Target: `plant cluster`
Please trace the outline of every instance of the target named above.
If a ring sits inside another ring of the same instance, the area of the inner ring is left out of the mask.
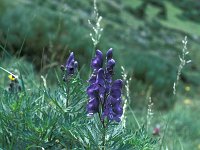
[[[61,70],[63,71],[63,79],[61,75],[57,74],[58,86],[54,91],[47,86],[47,80],[43,77],[44,84],[38,88],[34,87],[28,90],[25,86],[21,86],[21,90],[9,90],[1,89],[0,106],[0,149],[7,149],[74,149],[120,149],[152,149],[155,144],[155,140],[148,136],[144,128],[132,130],[122,127],[121,118],[123,112],[122,108],[122,90],[123,84],[121,79],[112,80],[114,70],[115,62],[113,58],[113,50],[109,49],[106,55],[106,64],[104,70],[103,63],[103,53],[99,50],[96,51],[96,56],[91,60],[91,65],[93,72],[88,81],[89,85],[82,80],[79,74],[78,68],[78,64],[74,57],[74,53],[72,52],[66,62],[66,64],[61,66]],[[9,78],[13,83],[16,79],[24,85],[24,77],[21,75],[15,78],[9,75]]]

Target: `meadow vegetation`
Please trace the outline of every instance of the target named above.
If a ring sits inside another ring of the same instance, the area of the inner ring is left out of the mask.
[[[91,26],[96,24],[93,1],[65,0],[56,1],[40,0],[33,1],[29,0],[0,0],[0,66],[18,77],[18,83],[13,83],[14,79],[9,78],[6,71],[0,69],[0,149],[120,149],[139,149],[177,150],[200,149],[199,109],[200,77],[200,56],[199,45],[200,37],[199,2],[192,0],[173,1],[169,0],[158,1],[154,0],[110,0],[97,0],[98,14],[103,17],[100,21],[100,28],[101,36],[98,38]],[[101,120],[98,116],[88,117],[86,108],[89,97],[86,90],[90,84],[87,81],[93,71],[90,64],[95,55],[96,49],[101,49],[104,55],[111,46],[113,50],[113,58],[115,62],[113,81],[117,79],[123,79],[122,104],[124,113],[121,122],[110,121],[105,135],[105,130]],[[75,59],[78,63],[77,72],[69,78],[65,68],[64,73],[59,67],[69,58],[70,52],[74,52]],[[184,43],[181,42],[187,35],[187,51],[190,53],[185,56],[186,61],[192,60],[182,68],[175,95],[173,92],[173,85],[177,79],[177,74]],[[95,45],[91,38],[90,33],[99,40]],[[20,90],[14,86],[14,90],[10,90],[13,84],[20,85]],[[63,82],[63,77],[67,78]]]

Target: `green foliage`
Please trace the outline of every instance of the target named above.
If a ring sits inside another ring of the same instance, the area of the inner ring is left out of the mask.
[[[86,104],[88,100],[86,93],[86,88],[87,84],[82,81],[78,74],[69,78],[66,82],[60,80],[62,77],[60,72],[56,73],[54,77],[57,78],[58,84],[54,89],[48,87],[48,79],[42,76],[42,82],[39,86],[35,81],[30,82],[29,78],[24,78],[27,72],[24,70],[30,70],[28,69],[23,69],[18,59],[16,59],[16,67],[14,64],[12,67],[19,70],[20,75],[18,79],[22,83],[23,87],[21,91],[16,92],[8,91],[2,86],[0,90],[0,148],[5,149],[53,149],[88,149],[86,150],[95,149],[125,149],[123,150],[132,149],[153,149],[156,143],[145,131],[145,128],[135,132],[134,130],[128,129],[124,129],[121,124],[114,123],[110,123],[106,129],[102,127],[102,124],[98,116],[91,118],[87,117],[86,112]],[[103,136],[107,137],[103,145]],[[34,75],[29,74],[28,77],[33,77]],[[35,86],[31,84],[35,82]],[[8,78],[4,79],[8,81]],[[25,66],[29,68],[28,65]]]
[[[187,33],[190,51],[190,58],[193,62],[188,71],[199,76],[199,65],[198,36],[200,35],[197,29],[199,25],[193,22],[186,22],[180,16],[183,11],[177,7],[178,3],[174,3],[175,6],[168,2],[168,0],[162,2],[139,0],[132,2],[131,0],[123,1],[119,0],[110,2],[104,0],[96,2],[100,13],[103,18],[102,23],[103,31],[101,40],[97,48],[106,50],[111,47],[114,49],[117,63],[126,67],[129,73],[140,74],[140,66],[138,66],[139,56],[141,61],[145,60],[145,63],[154,65],[155,69],[147,65],[145,78],[152,80],[140,85],[148,89],[151,85],[156,99],[161,99],[165,100],[173,85],[172,81],[175,76],[175,66],[179,66],[178,57],[182,48],[181,41]],[[9,1],[1,1],[2,12],[0,16],[0,42],[2,46],[7,48],[12,53],[16,53],[17,49],[21,51],[20,54],[26,56],[29,61],[33,62],[37,69],[41,70],[43,73],[48,71],[49,68],[53,67],[62,62],[64,62],[64,58],[67,52],[73,50],[79,60],[79,64],[89,66],[88,58],[90,60],[93,49],[89,34],[91,30],[87,19],[93,20],[93,5],[92,1],[69,1],[71,0],[57,2],[55,1],[43,1],[41,0],[24,2],[24,0],[18,0],[15,2]],[[158,107],[164,107],[173,106],[174,100],[165,101],[157,100]],[[83,78],[86,79],[88,75],[89,67],[84,67],[82,70]],[[186,74],[184,77],[190,83],[194,83],[193,78]],[[189,2],[184,1],[179,4],[184,7],[188,6],[193,7],[192,5],[188,5]],[[142,11],[145,17],[138,17]],[[164,11],[164,17],[158,15]],[[119,68],[116,73],[119,78]],[[146,53],[143,59],[140,56]],[[155,79],[150,79],[153,77],[159,77]],[[135,62],[132,58],[137,59]],[[160,78],[163,74],[164,78]],[[136,79],[140,83],[141,80]],[[131,92],[132,98],[134,96]],[[196,11],[196,6],[194,10]]]
[[[1,147],[8,149],[22,149],[40,146],[45,148],[52,149],[63,147],[62,143],[65,143],[67,145],[74,145],[75,139],[71,139],[70,135],[63,137],[64,133],[63,129],[68,127],[70,131],[73,126],[77,126],[85,114],[83,107],[84,107],[86,100],[85,89],[79,78],[76,78],[67,83],[61,83],[59,90],[51,91],[46,87],[42,87],[38,89],[25,90],[19,93],[11,93],[2,89],[1,102],[1,140],[0,138]],[[74,91],[80,91],[75,93]]]
[[[25,85],[20,93],[11,93],[6,90],[10,82],[7,73],[0,72],[0,149],[39,149],[43,148],[48,149],[137,149],[154,149],[155,143],[144,129],[137,130],[134,120],[125,130],[119,125],[110,124],[107,133],[106,147],[102,147],[102,133],[105,132],[100,125],[99,117],[91,118],[86,118],[85,107],[87,99],[85,93],[85,83],[78,77],[71,80],[66,84],[59,80],[59,86],[54,85],[55,89],[49,88],[50,84],[57,82],[53,69],[61,62],[64,63],[64,58],[67,52],[73,50],[76,54],[82,68],[81,73],[84,79],[88,78],[89,65],[89,61],[92,51],[92,42],[89,42],[89,35],[90,31],[87,20],[92,18],[93,5],[92,1],[69,0],[63,1],[51,1],[37,0],[33,1],[17,0],[0,0],[0,49],[2,57],[0,62],[0,66],[20,76],[21,85]],[[173,108],[174,103],[178,101],[172,95],[173,85],[179,60],[178,56],[182,48],[181,40],[187,34],[189,44],[188,48],[192,62],[183,72],[181,76],[182,83],[180,83],[181,95],[185,92],[184,88],[185,84],[192,85],[193,92],[187,95],[194,98],[199,89],[200,82],[199,77],[200,64],[199,41],[199,2],[186,0],[178,1],[167,0],[160,2],[153,0],[148,1],[144,0],[128,0],[124,1],[120,0],[112,1],[102,0],[97,2],[99,12],[103,17],[102,24],[104,28],[100,44],[96,47],[100,49],[106,49],[113,47],[116,59],[118,64],[123,65],[128,69],[130,75],[132,72],[134,79],[131,86],[131,105],[134,107],[139,106],[143,109],[147,108],[146,97],[152,96],[155,107],[162,108],[170,108],[174,110],[173,115],[167,112],[163,113],[171,119],[169,125],[166,130],[162,128],[161,133],[165,130],[165,138],[161,140],[163,149],[182,149],[182,145],[185,149],[195,149],[198,147],[199,131],[199,122],[196,116],[200,113],[195,106],[199,105],[198,101],[191,107],[182,107],[179,101]],[[39,84],[34,71],[34,66],[44,74],[47,74]],[[145,117],[139,110],[140,122],[145,122]],[[11,57],[9,53],[25,57],[18,59]],[[120,70],[116,70],[117,76],[120,76]],[[9,59],[4,59],[5,53]],[[61,77],[58,72],[58,81]],[[129,116],[127,120],[132,120]],[[5,49],[9,49],[8,53]],[[26,60],[30,60],[28,64]],[[161,117],[157,117],[158,121]]]
[[[199,12],[200,5],[197,1],[193,0],[190,1],[186,0],[181,0],[183,1],[174,0],[176,1],[168,0],[174,3],[172,4],[174,4],[183,10],[183,13],[178,17],[184,18],[186,20],[192,20],[190,21],[200,22],[199,17],[198,17],[200,13]]]
[[[156,55],[150,54],[145,53],[140,55],[135,56],[133,64],[133,69],[134,69],[133,73],[133,77],[138,80],[134,81],[135,96],[141,97],[140,93],[143,91],[150,92],[149,95],[144,95],[147,96],[151,96],[154,98],[153,101],[156,105],[155,107],[160,108],[168,108],[172,106],[175,102],[174,96],[172,91],[173,89],[172,87],[174,82],[176,79],[176,68],[171,64],[170,64]],[[134,105],[140,101],[139,104],[142,100],[138,100],[134,102]],[[144,98],[143,103],[145,103],[146,98]],[[146,89],[144,85],[146,82]]]
[[[77,52],[83,53],[82,49],[90,51],[88,39],[88,36],[84,36],[88,34],[88,33],[85,27],[80,28],[78,25],[80,20],[75,16],[71,10],[65,10],[66,8],[61,3],[37,1],[30,1],[26,3],[22,1],[17,1],[14,6],[10,4],[7,8],[1,15],[0,23],[1,29],[1,44],[5,45],[9,48],[10,52],[14,53],[22,47],[21,55],[26,55],[30,60],[34,55],[34,64],[38,67],[40,67],[41,60],[41,56],[43,57],[44,65],[53,63],[57,60],[62,60],[63,62],[63,57],[66,52],[72,49],[77,49]],[[87,55],[87,53],[83,55]]]

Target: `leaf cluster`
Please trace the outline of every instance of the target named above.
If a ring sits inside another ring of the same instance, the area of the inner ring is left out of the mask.
[[[87,118],[85,109],[87,101],[87,97],[85,93],[86,85],[78,76],[76,77],[72,77],[66,82],[57,80],[59,85],[55,90],[53,90],[42,84],[39,88],[33,88],[28,90],[24,87],[22,91],[17,93],[13,93],[3,89],[1,89],[0,104],[0,148],[5,149],[64,149],[85,149],[89,150],[94,149],[142,149],[151,148],[154,144],[151,139],[147,134],[140,131],[136,132],[123,129],[121,124],[111,123],[108,127],[106,133],[106,138],[105,147],[102,147],[102,135],[104,130],[98,117]],[[21,79],[23,83],[22,76]]]

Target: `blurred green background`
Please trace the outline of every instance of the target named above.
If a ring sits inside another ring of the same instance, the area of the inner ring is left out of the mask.
[[[200,39],[200,23],[199,14],[200,2],[193,0],[165,0],[161,1],[157,0],[110,0],[98,0],[97,3],[100,15],[104,18],[101,23],[104,29],[98,48],[105,52],[111,47],[114,49],[114,56],[117,61],[116,74],[118,78],[121,72],[120,67],[122,65],[134,79],[131,87],[136,95],[132,94],[135,99],[143,99],[140,95],[144,96],[146,91],[150,90],[150,94],[154,96],[159,108],[169,108],[175,101],[172,95],[173,84],[176,79],[177,68],[179,64],[179,56],[181,53],[183,45],[181,41],[187,36],[189,41],[188,48],[190,52],[188,59],[193,61],[185,67],[181,76],[183,83],[195,86],[199,86],[200,82],[200,65],[200,52],[198,48]],[[0,36],[1,52],[6,51],[12,55],[23,57],[34,65],[37,71],[45,73],[50,69],[57,67],[64,62],[70,51],[74,51],[80,67],[84,66],[82,70],[84,79],[88,78],[89,63],[88,59],[92,58],[93,45],[89,35],[92,30],[87,20],[93,20],[93,0],[87,0],[83,1],[77,0],[20,0],[0,0]]]
[[[121,66],[125,67],[129,77],[132,77],[130,93],[131,95],[131,106],[134,108],[145,108],[148,102],[146,97],[151,96],[153,100],[155,108],[163,111],[173,109],[180,105],[191,105],[183,100],[195,101],[199,105],[200,81],[200,10],[200,2],[196,0],[101,0],[97,0],[97,6],[100,14],[103,18],[101,24],[104,29],[100,41],[97,48],[105,52],[111,47],[114,49],[114,57],[117,63],[115,69],[117,78],[121,77]],[[56,81],[54,70],[64,63],[70,51],[74,51],[76,59],[79,61],[79,65],[83,79],[87,80],[91,57],[94,50],[92,41],[89,35],[92,30],[87,20],[94,20],[93,11],[93,0],[4,0],[0,0],[0,44],[1,60],[0,65],[8,69],[13,67],[17,62],[16,58],[23,60],[30,72],[36,71],[38,75],[48,73],[49,82],[55,83]],[[176,80],[177,69],[180,63],[179,56],[181,54],[183,46],[182,41],[186,35],[188,38],[188,51],[191,53],[187,56],[187,60],[192,60],[192,63],[186,65],[181,74],[181,80],[177,88],[179,96],[173,96],[173,84]],[[17,57],[11,60],[9,55]],[[187,121],[192,123],[192,118],[188,117],[191,121]],[[177,111],[180,113],[180,106]],[[200,138],[198,131],[197,136]]]

